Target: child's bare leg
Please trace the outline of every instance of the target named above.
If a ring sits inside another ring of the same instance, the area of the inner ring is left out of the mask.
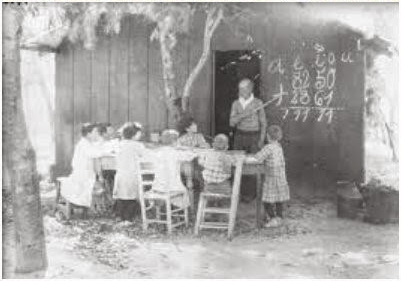
[[[279,218],[283,218],[283,203],[281,202],[277,202],[276,205],[276,213]]]
[[[264,203],[265,214],[266,213],[267,213],[269,217],[269,219],[273,219],[271,218],[275,217],[275,215],[273,205],[272,203]]]

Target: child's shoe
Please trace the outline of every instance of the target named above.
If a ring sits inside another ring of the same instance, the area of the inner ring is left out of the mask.
[[[283,219],[280,217],[276,217],[277,225],[277,226],[281,226],[283,223]]]
[[[278,218],[273,218],[265,224],[265,227],[268,228],[277,227],[281,224],[281,220]]]

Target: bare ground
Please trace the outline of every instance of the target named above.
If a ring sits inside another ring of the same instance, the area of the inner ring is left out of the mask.
[[[53,191],[43,196],[45,214],[44,221],[45,225],[49,266],[46,272],[28,276],[15,275],[12,271],[14,262],[12,254],[12,222],[4,222],[3,252],[6,258],[3,262],[4,277],[85,278],[398,278],[398,224],[374,225],[362,222],[336,218],[335,200],[332,193],[321,195],[318,191],[300,185],[299,190],[304,196],[294,195],[285,212],[285,223],[281,228],[256,230],[254,214],[255,210],[254,203],[240,204],[235,237],[232,242],[227,241],[225,233],[216,231],[204,231],[199,238],[192,235],[192,228],[179,230],[172,236],[165,235],[162,229],[152,229],[146,234],[142,233],[139,219],[132,224],[116,223],[111,219],[97,218],[86,221],[77,219],[68,224],[60,223],[52,214]],[[310,190],[307,196],[302,188]]]

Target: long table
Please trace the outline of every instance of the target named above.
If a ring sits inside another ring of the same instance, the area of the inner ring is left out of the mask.
[[[265,170],[264,164],[261,162],[253,162],[245,161],[243,165],[242,174],[245,175],[255,175],[257,180],[256,195],[256,224],[258,228],[262,226],[262,195],[263,183],[262,181],[264,176]],[[194,176],[194,161],[189,162],[183,162],[181,171],[184,175],[185,181],[185,185],[189,191],[190,201],[190,205],[192,213],[195,213],[194,198],[193,182]],[[107,156],[104,156],[98,159],[97,160],[98,168],[100,171],[109,170],[115,170],[116,168],[115,156],[111,155]],[[206,151],[202,149],[193,149],[189,150],[197,154]],[[227,151],[228,154],[232,155],[239,154],[243,154],[243,152],[235,151]]]

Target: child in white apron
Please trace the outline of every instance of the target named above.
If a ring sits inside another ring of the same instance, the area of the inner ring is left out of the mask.
[[[134,123],[129,123],[123,127],[122,134],[122,139],[116,157],[116,173],[113,191],[113,199],[117,200],[116,203],[116,214],[118,219],[127,220],[132,220],[138,210],[139,190],[138,173],[139,173],[137,164],[139,160],[145,153],[145,147],[139,140],[142,135],[142,131],[141,127]]]

